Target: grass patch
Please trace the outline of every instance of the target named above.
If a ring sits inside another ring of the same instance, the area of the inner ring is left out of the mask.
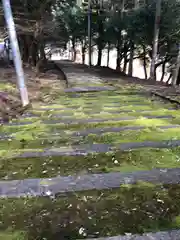
[[[120,151],[113,153],[94,154],[90,154],[86,156],[64,156],[54,157],[20,158],[16,158],[12,159],[8,158],[0,158],[0,175],[1,179],[14,179],[54,177],[58,175],[72,175],[76,174],[80,175],[88,173],[99,173],[115,171],[125,172],[129,172],[137,170],[150,170],[154,168],[171,168],[180,167],[180,148],[166,149],[155,149],[148,148],[144,149],[138,149],[130,151],[126,151],[122,152]]]
[[[165,230],[172,228],[178,228],[179,224],[177,220],[180,213],[180,188],[178,185],[164,186],[160,185],[156,186],[151,184],[143,183],[128,186],[124,185],[120,188],[116,190],[102,191],[90,191],[72,195],[68,197],[51,199],[52,198],[33,198],[0,200],[0,214],[1,226],[5,229],[12,225],[12,229],[17,229],[21,231],[26,231],[27,240],[41,239],[45,239],[49,240],[62,238],[69,239],[82,239],[86,237],[114,236],[121,234],[130,233],[134,234],[137,233],[141,234],[145,232]]]

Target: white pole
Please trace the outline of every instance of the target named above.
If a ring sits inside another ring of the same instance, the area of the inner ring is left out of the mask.
[[[13,19],[11,7],[10,0],[2,0],[5,18],[9,34],[10,41],[12,49],[13,55],[13,59],[16,71],[17,78],[18,84],[19,89],[21,97],[22,105],[25,106],[29,104],[28,94],[27,89],[25,84],[24,75],[20,53],[15,27],[14,21]]]

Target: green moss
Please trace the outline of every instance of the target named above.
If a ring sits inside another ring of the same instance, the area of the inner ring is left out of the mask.
[[[13,232],[11,233],[10,231],[6,231],[4,232],[0,232],[0,239],[5,240],[28,240],[26,233],[22,232],[19,232],[15,231],[17,232]]]
[[[92,135],[92,134],[86,137],[83,141],[83,143],[107,143],[111,144],[115,143],[132,142],[154,141],[173,140],[180,140],[180,128],[174,128],[176,129],[157,130],[159,129],[152,130],[148,129],[142,130],[138,130],[134,131],[134,130],[129,131],[125,131],[118,133],[105,133],[100,136],[94,135],[96,134]]]
[[[60,147],[66,145],[87,144],[98,143],[104,143],[113,144],[131,142],[156,141],[171,140],[180,140],[180,128],[164,129],[164,130],[156,128],[147,128],[143,130],[129,130],[121,131],[117,133],[109,132],[99,135],[94,134],[90,134],[86,136],[71,136],[71,132],[65,132],[67,131],[61,133],[57,136],[52,137],[47,135],[43,137],[38,138],[37,135],[33,135],[29,133],[23,134],[20,132],[16,134],[16,139],[7,141],[0,141],[0,149],[22,149],[26,148],[33,149],[54,147],[55,148]]]
[[[11,159],[9,158],[1,158],[0,163],[0,177],[7,179],[42,178],[45,177],[55,177],[58,175],[65,175],[78,174],[95,173],[115,171],[125,172],[129,172],[137,170],[149,170],[155,168],[169,168],[180,167],[180,148],[168,149],[152,149],[148,148],[146,149],[141,149],[123,152],[119,151],[115,153],[94,154],[90,154],[86,156],[62,156],[56,157],[24,158],[26,159],[20,158]]]
[[[173,220],[180,214],[180,187],[175,185],[168,186],[156,185],[148,185],[140,183],[127,188],[123,186],[117,190],[97,191],[90,191],[72,195],[68,197],[51,199],[47,198],[5,199],[0,199],[0,217],[1,225],[4,229],[9,228],[11,224],[13,228],[22,231],[26,231],[28,240],[41,239],[53,240],[65,237],[67,239],[79,239],[87,237],[113,236],[128,233],[142,233],[150,231],[157,231],[171,229]]]

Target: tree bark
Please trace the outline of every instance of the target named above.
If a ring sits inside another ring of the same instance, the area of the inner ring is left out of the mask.
[[[165,70],[166,62],[165,60],[162,65],[162,73],[161,77],[160,82],[163,82],[165,74]]]
[[[108,42],[107,55],[107,67],[109,67],[109,63],[110,55],[110,43]]]
[[[155,67],[157,55],[158,49],[159,34],[160,28],[160,22],[161,8],[161,4],[162,0],[157,0],[156,3],[156,10],[155,19],[154,32],[153,47],[152,58],[150,70],[150,80],[155,81],[156,81],[156,77],[155,76],[156,72]]]
[[[123,71],[126,75],[127,63],[128,63],[127,56],[127,52],[124,52],[124,60]]]
[[[145,80],[147,80],[147,69],[146,66],[147,68],[146,59],[146,50],[144,45],[143,48],[143,65],[145,77]]]
[[[74,61],[75,63],[76,59],[76,49],[75,45],[76,45],[75,39],[72,39],[72,48],[73,52],[72,61]]]
[[[99,46],[98,49],[98,55],[97,66],[101,66],[102,56],[102,46]]]
[[[118,40],[117,45],[116,49],[117,47],[117,53],[116,66],[116,70],[120,71],[121,67],[120,69],[121,57],[121,47],[120,40]]]
[[[167,81],[166,80],[166,84],[170,84],[169,83],[172,77],[172,72],[171,72]]]
[[[82,47],[82,64],[85,64],[85,51],[86,49],[83,45]]]
[[[133,75],[133,65],[134,51],[134,45],[133,41],[130,41],[130,58],[128,71],[128,75],[131,76]]]
[[[178,75],[176,83],[176,85],[180,85],[180,69],[179,67]]]

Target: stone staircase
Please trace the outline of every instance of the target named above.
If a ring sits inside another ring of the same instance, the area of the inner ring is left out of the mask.
[[[75,85],[76,78],[79,85],[68,89],[51,104],[35,104],[32,110],[25,114],[19,119],[1,126],[0,147],[1,164],[0,169],[0,194],[1,200],[0,223],[1,229],[5,230],[12,226],[13,231],[28,231],[28,237],[23,239],[83,239],[125,240],[140,239],[146,240],[155,239],[180,239],[180,233],[178,229],[180,212],[180,185],[180,119],[179,110],[173,104],[163,103],[141,91],[128,86],[116,89],[114,87],[104,86],[103,81],[68,62],[63,62],[64,69],[71,83]]]

